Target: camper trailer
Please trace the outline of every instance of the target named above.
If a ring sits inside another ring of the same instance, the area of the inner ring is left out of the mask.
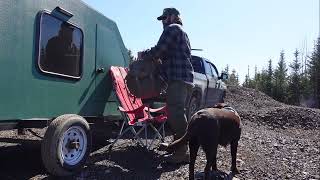
[[[48,127],[42,141],[41,149],[43,162],[45,167],[49,173],[60,176],[70,175],[83,166],[90,152],[91,136],[89,124],[119,116],[117,109],[117,101],[112,90],[112,84],[108,71],[110,66],[128,66],[129,58],[125,47],[115,22],[104,16],[79,0],[27,0],[21,1],[5,0],[0,0],[0,83],[0,130]]]

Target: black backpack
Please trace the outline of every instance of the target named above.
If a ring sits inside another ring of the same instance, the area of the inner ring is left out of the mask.
[[[128,74],[127,75],[125,79],[126,80],[126,84],[131,94],[138,98],[147,99],[158,97],[159,97],[160,93],[164,91],[166,89],[167,85],[167,84],[161,76],[160,76],[158,68],[158,63],[157,61],[149,60],[137,60],[132,62],[129,66]]]

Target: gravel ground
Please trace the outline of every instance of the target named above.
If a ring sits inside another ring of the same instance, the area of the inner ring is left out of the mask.
[[[240,173],[232,178],[237,179],[320,179],[320,110],[285,105],[274,100],[262,93],[251,89],[230,87],[225,100],[231,105],[236,108],[242,118],[243,126],[242,136],[239,143],[237,162]],[[188,165],[170,166],[161,163],[163,152],[156,151],[146,151],[130,139],[124,139],[119,141],[110,154],[107,151],[108,140],[99,138],[95,140],[92,152],[84,169],[78,174],[71,177],[61,179],[74,179],[78,180],[87,179],[162,179],[166,180],[179,179],[187,179],[188,175]],[[57,179],[47,175],[42,165],[40,154],[40,139],[29,134],[22,136],[17,136],[15,131],[0,131],[0,179]],[[225,148],[219,146],[217,161],[218,167],[222,172],[215,175],[219,179],[232,179],[228,176],[231,160],[229,147]],[[196,174],[200,177],[205,165],[206,160],[204,153],[200,149],[196,163]],[[165,141],[170,141],[172,136],[168,136]],[[36,130],[41,134],[45,130]]]

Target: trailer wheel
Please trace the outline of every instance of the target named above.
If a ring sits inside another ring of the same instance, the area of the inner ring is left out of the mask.
[[[188,112],[187,115],[188,115],[187,117],[188,121],[190,120],[192,116],[198,109],[200,105],[200,103],[197,97],[196,96],[192,96],[192,98],[190,100],[189,106],[187,112]]]
[[[41,154],[44,166],[49,173],[56,176],[68,176],[73,174],[81,169],[85,163],[88,156],[89,156],[91,147],[91,135],[89,125],[85,119],[80,116],[73,114],[67,114],[58,117],[51,122],[45,134],[41,147]]]

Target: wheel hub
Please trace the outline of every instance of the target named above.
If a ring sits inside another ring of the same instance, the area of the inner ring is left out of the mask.
[[[74,149],[78,150],[80,147],[80,145],[79,140],[72,140],[67,143],[66,148],[71,149],[71,150]]]
[[[65,163],[69,165],[75,165],[79,163],[85,155],[87,146],[87,137],[86,133],[82,127],[78,126],[72,126],[64,133],[60,140],[61,145],[60,154],[61,158],[64,162]]]

